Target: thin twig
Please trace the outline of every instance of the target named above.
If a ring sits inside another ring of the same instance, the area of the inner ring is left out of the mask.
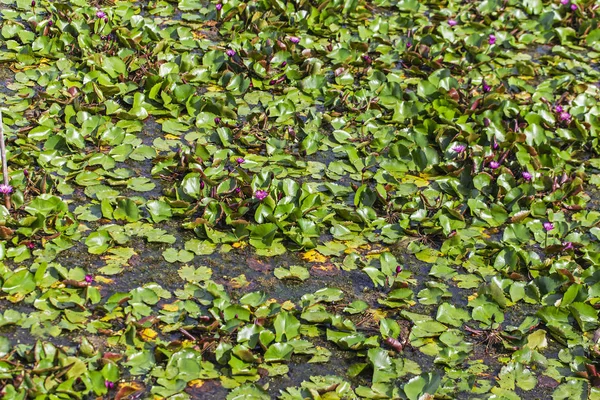
[[[9,187],[7,162],[5,144],[1,109],[0,111],[0,155],[2,159],[2,167],[3,179],[5,187]],[[4,196],[5,204],[6,208],[10,210],[11,206],[10,197],[10,193],[5,193]]]

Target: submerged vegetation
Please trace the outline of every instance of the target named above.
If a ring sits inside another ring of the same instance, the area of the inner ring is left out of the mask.
[[[366,0],[264,0],[115,2],[0,0],[0,107],[3,117],[7,169],[0,191],[7,201],[0,208],[0,394],[3,399],[137,398],[314,399],[518,399],[523,398],[600,399],[600,191],[600,8],[595,1],[501,0],[468,1]]]

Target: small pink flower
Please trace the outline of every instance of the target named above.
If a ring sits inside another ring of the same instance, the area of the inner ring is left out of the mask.
[[[112,390],[115,386],[114,382],[106,380],[105,381],[105,387],[110,390],[111,388]]]
[[[490,91],[491,89],[491,87],[487,84],[485,80],[483,80],[482,83],[482,87],[484,92],[486,93]]]
[[[35,244],[34,243],[30,241],[30,243],[29,241],[26,245],[29,249],[33,249],[35,248]]]
[[[495,35],[491,34],[490,33],[488,41],[490,45],[494,45],[496,43],[496,39]]]
[[[92,275],[85,275],[85,282],[90,283],[94,282],[93,281],[93,279]]]
[[[264,200],[268,195],[268,192],[263,190],[257,190],[255,193],[255,197],[260,201]]]
[[[241,164],[245,162],[245,159],[240,157],[236,159],[236,162],[239,164]]]
[[[290,42],[294,44],[298,44],[300,42],[300,38],[299,38],[295,36],[290,36],[289,38]]]
[[[453,151],[457,153],[461,153],[465,151],[466,147],[465,145],[459,144],[452,148],[452,152]]]
[[[578,8],[579,7],[575,4],[571,4],[570,8],[571,8],[572,11],[576,11]]]
[[[566,122],[570,122],[571,118],[571,116],[568,112],[564,111],[560,113],[559,118],[561,121]]]
[[[0,194],[9,194],[13,192],[13,190],[12,186],[4,184],[0,184]]]
[[[562,5],[566,5],[570,3],[568,2],[571,0],[562,0],[560,1]]]
[[[225,50],[227,51],[225,52],[228,57],[232,57],[237,53],[232,49],[227,49],[229,50]]]
[[[563,245],[563,249],[561,250],[565,251],[574,249],[573,243],[571,242],[563,242],[562,245]]]
[[[495,169],[499,168],[501,164],[499,162],[495,161],[491,161],[489,164],[490,168],[495,170]]]
[[[100,10],[99,9],[96,13],[96,17],[99,19],[103,19],[107,17],[106,13]]]
[[[548,232],[554,229],[554,225],[550,222],[544,222],[543,225],[544,230]]]
[[[407,49],[408,48],[412,47],[412,43],[411,42],[407,42],[406,45]]]
[[[558,113],[562,113],[563,111],[563,110],[562,106],[559,105],[555,107],[555,111]]]
[[[457,21],[453,19],[450,19],[447,21],[448,25],[452,27],[457,25],[458,23]]]
[[[370,56],[365,54],[365,55],[362,56],[363,59],[369,66],[372,62],[372,60]]]
[[[219,124],[221,122],[221,118],[219,117],[215,117],[214,120],[215,124]]]
[[[216,10],[219,11],[222,9],[223,5],[220,3],[219,3],[215,5]]]
[[[396,273],[398,273],[402,272],[403,268],[401,265],[397,265],[396,269]]]
[[[526,171],[525,170],[522,174],[522,176],[524,180],[530,182],[532,178],[532,174]]]

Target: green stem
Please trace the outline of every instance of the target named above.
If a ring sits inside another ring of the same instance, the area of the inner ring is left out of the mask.
[[[2,159],[2,170],[4,185],[9,186],[8,173],[6,153],[4,134],[2,118],[2,113],[0,109],[0,155]],[[10,198],[10,194],[8,193],[4,195],[5,204],[6,208],[10,210],[11,206]]]

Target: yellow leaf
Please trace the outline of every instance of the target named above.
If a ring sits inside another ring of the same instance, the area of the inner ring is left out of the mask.
[[[231,287],[235,289],[239,289],[248,286],[249,284],[244,274],[242,274],[237,277],[231,279],[230,282]]]
[[[23,294],[17,293],[16,294],[8,296],[7,298],[10,302],[14,303],[18,303],[22,301],[25,297]]]
[[[142,338],[147,341],[152,340],[158,335],[157,332],[149,328],[145,328],[141,333]]]
[[[113,283],[115,281],[112,279],[106,278],[106,277],[98,275],[99,276],[95,276],[94,279],[97,282],[107,284]]]
[[[170,134],[166,134],[165,137],[165,139],[175,140],[179,140],[180,139],[179,136],[174,135]]]
[[[403,179],[402,180],[403,183],[412,183],[416,185],[418,187],[426,187],[430,185],[430,184],[429,180],[425,179],[424,178],[419,176],[405,175]]]
[[[200,379],[196,379],[189,382],[188,381],[188,385],[195,388],[199,388],[203,386],[204,382],[204,381]]]
[[[296,307],[294,303],[288,300],[281,305],[281,306],[283,309],[287,311],[296,309]]]
[[[247,243],[243,242],[236,242],[232,244],[232,247],[238,249],[242,249],[246,247],[247,245]]]
[[[116,395],[115,394],[114,399],[119,400],[127,398],[135,393],[143,391],[146,387],[144,385],[138,382],[125,382],[119,384]]]
[[[163,305],[163,309],[170,312],[174,312],[179,310],[178,304],[176,303],[171,303],[169,304],[165,304]]]
[[[371,313],[375,321],[379,321],[387,317],[387,313],[379,309],[374,309]]]
[[[327,257],[324,256],[315,250],[314,249],[306,252],[302,255],[303,259],[309,262],[315,262],[322,263],[326,261],[327,261]]]

